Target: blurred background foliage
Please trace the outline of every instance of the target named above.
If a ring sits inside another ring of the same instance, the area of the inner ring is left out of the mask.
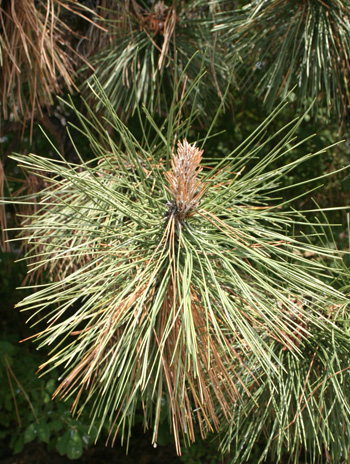
[[[250,2],[239,0],[168,0],[0,0],[0,195],[15,198],[20,194],[38,192],[42,187],[39,177],[24,173],[8,155],[12,153],[37,153],[58,160],[55,146],[68,162],[79,162],[72,140],[87,162],[93,155],[79,131],[71,127],[72,139],[67,135],[66,124],[79,125],[76,114],[57,97],[69,94],[80,111],[86,112],[80,96],[84,97],[94,109],[94,115],[103,122],[104,109],[95,93],[97,77],[113,108],[137,137],[143,137],[136,111],[144,103],[157,122],[161,122],[167,115],[173,99],[181,104],[184,96],[180,91],[173,96],[172,90],[180,81],[194,90],[182,111],[187,115],[197,111],[199,117],[190,135],[197,139],[204,137],[212,116],[222,105],[213,131],[220,134],[207,140],[206,148],[220,159],[236,147],[253,132],[282,98],[287,96],[289,103],[269,128],[273,134],[312,105],[297,133],[298,139],[309,139],[287,155],[289,163],[308,153],[315,152],[339,140],[344,142],[296,168],[282,179],[286,186],[330,173],[350,164],[350,108],[349,104],[350,2],[346,0],[257,0]],[[80,459],[84,462],[102,462],[102,446],[98,448],[99,458],[93,451],[94,429],[88,435],[89,423],[88,411],[77,420],[71,418],[69,402],[51,401],[51,395],[57,386],[59,374],[54,370],[41,379],[36,376],[36,368],[47,357],[45,352],[38,353],[29,342],[17,344],[31,335],[22,314],[12,308],[24,295],[24,290],[14,291],[27,279],[24,261],[16,261],[23,256],[23,249],[15,242],[8,242],[7,228],[18,227],[17,213],[26,214],[17,204],[1,207],[0,295],[1,307],[0,377],[1,381],[0,462],[4,462],[12,452],[19,455],[18,462],[47,462],[47,455],[54,462],[66,462],[55,457],[54,450],[65,459]],[[133,462],[141,457],[134,453],[143,444],[143,462],[199,462],[208,463],[231,462],[230,457],[223,457],[217,452],[220,436],[202,443],[201,438],[179,458],[175,454],[170,433],[163,431],[156,450],[142,437],[141,420],[130,445],[130,457],[123,458],[125,450],[118,451],[118,462]],[[314,202],[326,209],[350,205],[350,171],[344,170],[324,179],[322,187],[295,201],[295,208],[313,208]],[[333,232],[336,245],[343,251],[349,248],[348,214],[345,210],[329,211],[328,220],[336,225]],[[244,462],[256,463],[267,444],[261,439]],[[305,182],[292,192],[295,197],[313,187]],[[270,395],[269,385],[259,395]],[[29,449],[32,442],[42,445]],[[115,452],[106,458],[113,462]],[[28,460],[33,452],[36,460]]]

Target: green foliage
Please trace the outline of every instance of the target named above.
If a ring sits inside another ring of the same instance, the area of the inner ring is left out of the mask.
[[[112,2],[107,10],[101,9],[100,13],[107,18],[101,23],[107,30],[107,36],[100,39],[104,45],[89,59],[96,72],[86,80],[96,90],[95,78],[97,78],[115,111],[124,118],[134,113],[138,106],[145,104],[152,115],[157,112],[162,115],[168,114],[173,94],[172,90],[181,79],[191,85],[205,66],[208,75],[204,77],[196,95],[196,108],[204,115],[215,107],[227,84],[228,72],[219,48],[215,46],[215,35],[211,31],[213,20],[211,5],[206,2],[191,1],[185,5],[180,0],[176,0],[167,5],[162,1],[153,2],[152,7],[145,2]],[[100,113],[104,109],[98,98],[94,102],[94,106]],[[85,90],[90,99],[92,95],[89,87]],[[176,96],[177,101],[181,100],[182,96],[179,92]],[[90,71],[87,67],[83,71]]]
[[[281,363],[280,370],[275,378],[267,379],[254,391],[248,403],[242,409],[238,404],[234,406],[240,408],[235,417],[240,416],[239,422],[232,424],[222,446],[223,450],[232,450],[234,455],[233,463],[245,462],[256,445],[257,440],[264,438],[260,456],[256,463],[263,462],[268,452],[272,462],[324,462],[327,455],[336,463],[336,457],[345,459],[349,451],[349,402],[344,400],[344,393],[348,391],[350,378],[347,353],[348,349],[336,344],[332,339],[323,341],[322,345],[311,342],[304,347],[302,356],[296,357],[294,353],[283,348],[277,344],[271,347]],[[300,457],[300,450],[304,450],[305,457]]]
[[[190,448],[183,448],[182,450],[181,461],[186,464],[195,464],[199,463],[204,464],[222,464],[231,462],[231,457],[226,455],[221,454],[218,450],[220,443],[219,436],[215,435],[214,437],[209,436],[206,440],[197,437],[196,441],[192,444]]]
[[[7,303],[5,307],[6,309],[14,305],[17,300],[16,295],[16,288],[18,284],[19,280],[24,278],[26,272],[26,268],[23,262],[19,262],[13,263],[16,257],[13,253],[7,252],[2,252],[0,255],[0,279],[2,283],[0,287],[0,301]]]
[[[350,67],[349,57],[350,49],[350,25],[349,21],[350,5],[348,1],[328,0],[297,1],[293,0],[255,0],[232,12],[226,12],[221,15],[216,30],[228,30],[225,38],[231,45],[228,51],[235,63],[241,62],[242,87],[257,88],[267,103],[270,111],[279,96],[285,97],[294,85],[298,104],[305,109],[316,98],[316,104],[328,114],[332,113],[342,118],[346,115],[349,102],[348,82]],[[238,53],[240,60],[235,59]]]
[[[96,428],[90,428],[87,421],[73,419],[70,412],[71,402],[64,402],[52,401],[51,397],[57,386],[57,370],[52,371],[49,378],[38,378],[35,373],[40,358],[36,355],[27,352],[20,347],[14,336],[7,336],[0,343],[0,379],[2,387],[0,398],[0,407],[2,412],[0,420],[1,431],[0,438],[9,440],[9,445],[14,453],[19,453],[26,444],[34,440],[47,444],[51,448],[56,449],[61,455],[65,455],[70,459],[76,459],[82,456],[83,450],[88,448],[93,442],[96,435]]]

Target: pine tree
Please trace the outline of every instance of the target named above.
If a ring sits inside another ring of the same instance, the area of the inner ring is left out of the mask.
[[[303,107],[316,116],[346,122],[348,99],[349,3],[336,0],[256,0],[250,3],[222,0],[157,2],[104,0],[99,2],[67,1],[38,2],[23,0],[15,4],[10,0],[0,4],[1,31],[2,109],[5,119],[39,113],[63,87],[78,87],[84,97],[78,105],[76,95],[60,103],[80,122],[67,130],[79,162],[69,162],[58,149],[55,159],[33,153],[12,156],[27,173],[40,179],[41,190],[11,200],[24,210],[18,240],[25,244],[28,268],[27,289],[31,292],[17,307],[28,312],[39,347],[50,346],[50,356],[39,368],[44,373],[59,368],[62,380],[54,396],[74,399],[73,414],[91,413],[91,424],[110,431],[109,443],[115,443],[118,432],[127,443],[137,415],[142,414],[144,427],[153,430],[153,444],[157,443],[161,421],[165,417],[179,454],[197,438],[219,432],[221,439],[220,451],[230,454],[232,463],[244,463],[259,445],[259,462],[346,462],[350,454],[349,341],[349,270],[344,261],[349,250],[339,250],[326,216],[332,212],[315,204],[311,209],[298,210],[296,201],[310,194],[299,190],[310,181],[293,178],[297,169],[317,161],[326,151],[333,152],[335,144],[306,155],[309,139],[299,140],[298,134],[305,121],[302,116],[284,124],[287,102],[293,100],[291,113]],[[258,104],[267,103],[268,115],[233,151],[226,146],[220,123],[233,121],[237,103],[244,101],[243,88]],[[73,11],[82,22],[76,31],[58,10]],[[329,179],[328,171],[310,182],[312,186]],[[65,34],[78,39],[71,47]],[[296,160],[290,154],[304,150]],[[26,3],[27,16],[19,9]]]

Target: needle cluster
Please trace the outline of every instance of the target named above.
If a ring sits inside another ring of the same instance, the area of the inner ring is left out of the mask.
[[[109,428],[112,444],[118,434],[128,440],[137,415],[142,414],[144,427],[153,429],[152,443],[157,443],[163,416],[167,418],[179,455],[183,444],[195,441],[197,431],[205,438],[211,430],[221,432],[223,450],[235,449],[236,463],[245,461],[264,432],[269,437],[266,452],[274,451],[280,461],[284,447],[297,458],[301,449],[324,450],[336,458],[349,452],[350,435],[349,312],[349,274],[338,251],[324,242],[328,237],[326,220],[309,222],[307,211],[290,210],[281,196],[280,178],[299,163],[310,159],[311,154],[276,168],[274,162],[290,151],[297,125],[281,128],[275,147],[257,162],[257,157],[274,138],[263,139],[273,117],[266,121],[243,143],[219,162],[206,152],[206,169],[200,165],[204,151],[185,140],[193,120],[181,121],[174,110],[160,129],[147,112],[147,120],[158,135],[153,139],[139,142],[120,120],[103,94],[102,99],[118,137],[111,137],[106,127],[108,120],[87,122],[71,103],[83,126],[82,130],[97,158],[91,162],[77,166],[64,160],[58,162],[32,154],[12,157],[33,174],[38,172],[47,186],[43,192],[17,202],[38,207],[36,212],[23,218],[23,234],[28,244],[27,262],[32,279],[49,273],[52,282],[37,287],[17,306],[30,312],[37,328],[36,338],[41,346],[50,345],[50,357],[39,369],[59,368],[62,380],[54,395],[64,398],[74,398],[73,412],[80,413],[90,404],[92,422]],[[167,217],[164,225],[164,204],[169,197]],[[295,227],[305,230],[306,234],[294,234]],[[176,136],[179,141],[176,150],[171,148]],[[143,134],[149,133],[148,127],[143,125]]]

